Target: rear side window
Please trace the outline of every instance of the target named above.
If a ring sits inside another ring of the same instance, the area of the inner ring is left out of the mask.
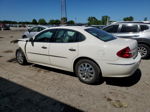
[[[58,30],[55,36],[55,42],[62,43],[68,43],[77,42],[77,40],[78,32],[70,30],[63,29],[59,29],[61,30]]]
[[[80,42],[85,40],[86,39],[84,35],[77,31],[66,29],[60,29],[58,30],[57,31],[57,32],[54,38],[54,42],[61,43],[67,43]]]
[[[87,31],[87,32],[101,40],[106,42],[107,41],[113,40],[117,38],[112,35],[106,32],[96,28],[89,28],[84,30]]]
[[[134,32],[138,32],[138,25],[122,25],[121,32],[120,30],[121,33]]]
[[[81,42],[85,40],[86,39],[84,35],[80,33],[77,33],[77,42]]]
[[[118,29],[119,25],[112,25],[110,26],[109,26],[103,29],[104,30],[110,33],[117,33],[118,31]]]
[[[150,28],[146,25],[140,25],[141,31],[148,30]]]

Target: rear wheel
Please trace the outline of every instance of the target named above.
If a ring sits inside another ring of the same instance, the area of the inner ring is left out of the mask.
[[[97,64],[90,60],[86,59],[81,59],[83,60],[80,60],[76,63],[75,68],[75,72],[79,79],[81,81],[88,84],[94,84],[99,82],[100,80],[100,75],[101,77],[100,70],[100,69]]]
[[[141,55],[143,59],[145,59],[149,58],[150,54],[150,47],[144,44],[139,44],[138,46],[138,50]]]
[[[26,65],[27,63],[27,61],[24,54],[21,49],[18,49],[16,52],[16,58],[17,62],[21,65]]]

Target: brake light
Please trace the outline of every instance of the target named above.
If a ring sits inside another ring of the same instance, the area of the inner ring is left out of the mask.
[[[128,47],[125,48],[117,52],[117,56],[124,58],[129,58],[133,57],[132,52],[131,54],[131,49]]]

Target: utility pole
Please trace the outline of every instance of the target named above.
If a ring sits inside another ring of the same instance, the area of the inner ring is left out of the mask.
[[[67,11],[66,4],[66,0],[61,0],[61,23],[64,24],[67,22]]]

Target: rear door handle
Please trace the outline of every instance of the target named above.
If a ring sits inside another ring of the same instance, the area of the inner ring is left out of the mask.
[[[76,49],[70,48],[69,51],[76,51]]]
[[[40,47],[43,49],[47,49],[48,48],[44,46]]]

